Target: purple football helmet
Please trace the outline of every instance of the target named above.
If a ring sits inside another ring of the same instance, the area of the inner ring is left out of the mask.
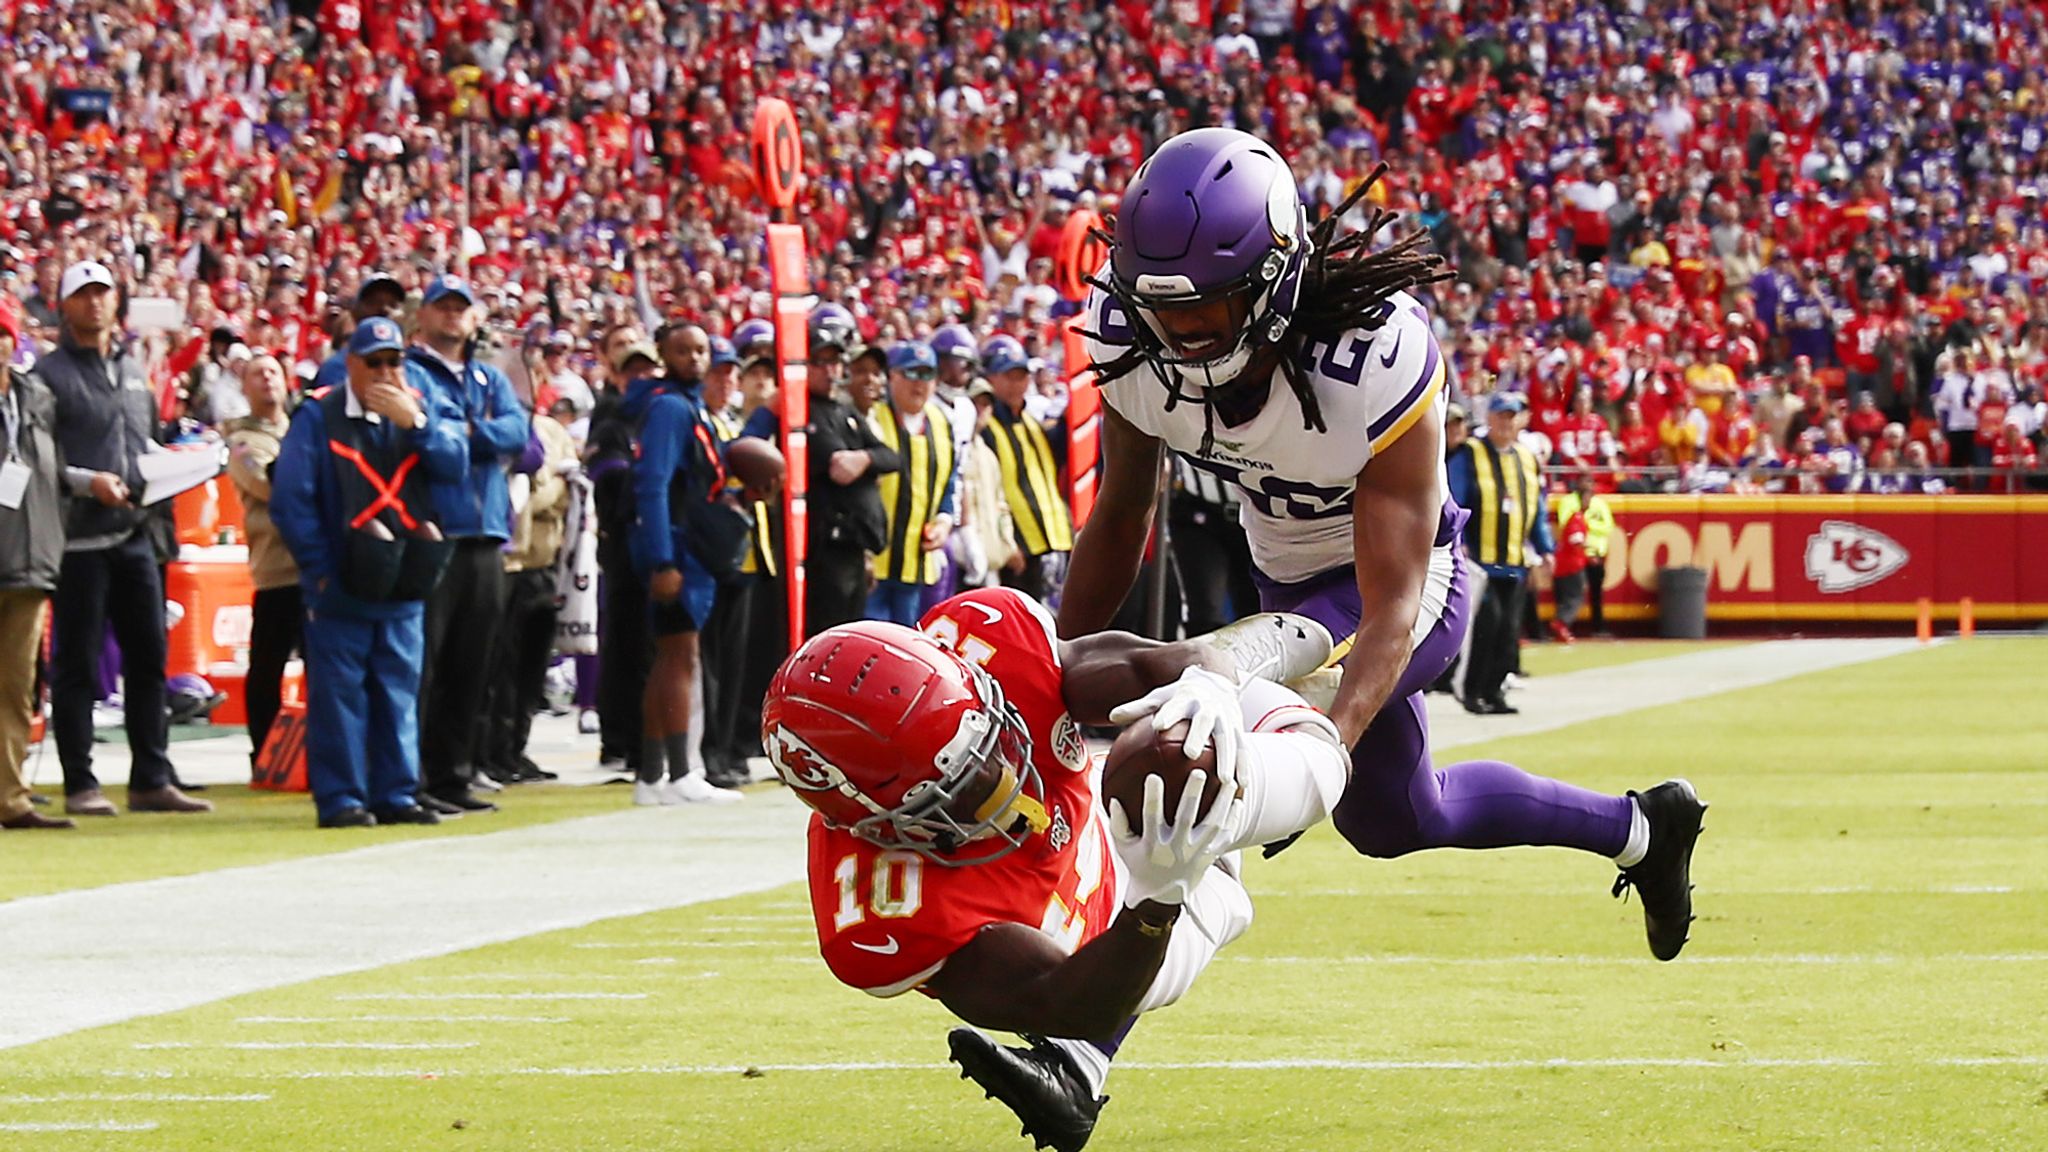
[[[966,361],[971,365],[979,360],[975,338],[965,325],[955,323],[943,326],[935,332],[930,343],[933,350],[940,359],[951,357]]]
[[[813,353],[825,347],[836,347],[842,351],[851,350],[859,341],[858,329],[852,314],[839,304],[827,303],[815,307],[809,317],[809,346]]]
[[[748,349],[757,344],[772,345],[774,338],[774,329],[770,320],[758,318],[742,322],[733,332],[732,342],[744,356]]]
[[[1292,172],[1274,149],[1254,136],[1231,128],[1203,128],[1182,133],[1165,142],[1143,163],[1119,203],[1109,269],[1118,300],[1139,313],[1130,330],[1140,349],[1172,380],[1202,389],[1225,385],[1246,371],[1258,346],[1276,344],[1286,333],[1297,305],[1303,272],[1311,247],[1307,221]],[[1236,335],[1189,355],[1178,352],[1158,320],[1157,309],[1241,295],[1247,299],[1246,319]]]

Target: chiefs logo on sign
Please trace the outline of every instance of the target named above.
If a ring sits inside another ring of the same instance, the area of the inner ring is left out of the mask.
[[[1884,533],[1851,522],[1828,520],[1809,538],[1805,554],[1805,573],[1826,594],[1846,593],[1874,584],[1900,570],[1911,558],[1906,549]]]

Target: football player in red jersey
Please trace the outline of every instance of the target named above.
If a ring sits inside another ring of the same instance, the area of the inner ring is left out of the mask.
[[[1251,902],[1237,876],[1236,849],[1286,838],[1324,818],[1348,779],[1349,761],[1330,721],[1282,685],[1244,674],[1307,675],[1329,656],[1329,636],[1306,618],[1267,613],[1203,639],[1165,644],[1115,632],[1062,643],[1045,608],[1012,589],[965,592],[934,607],[917,631],[872,620],[833,628],[809,640],[777,671],[764,702],[763,741],[779,776],[816,812],[809,827],[809,884],[822,957],[840,981],[882,998],[917,989],[976,1027],[1026,1035],[1030,1048],[1002,1047],[969,1027],[950,1034],[952,1059],[1022,1119],[1026,1134],[1063,1151],[1082,1148],[1094,1128],[1111,1057],[1137,1015],[1176,1002],[1215,953],[1249,926]],[[1219,792],[1204,814],[1196,809],[1207,776],[1193,770],[1169,822],[1157,776],[1147,781],[1142,814],[1105,806],[1080,725],[1142,722],[1118,743],[1171,742],[1176,724],[1189,722],[1181,749],[1191,760],[1213,745]]]

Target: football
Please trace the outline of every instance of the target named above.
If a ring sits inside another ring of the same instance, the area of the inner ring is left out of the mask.
[[[1146,778],[1157,773],[1164,782],[1164,814],[1169,821],[1176,814],[1188,775],[1198,769],[1207,775],[1200,812],[1206,815],[1220,788],[1215,778],[1215,753],[1212,745],[1191,761],[1183,754],[1182,745],[1189,728],[1184,722],[1164,731],[1156,731],[1148,720],[1143,720],[1118,735],[1105,759],[1102,778],[1102,798],[1105,808],[1112,799],[1120,802],[1132,823],[1140,822]]]
[[[779,448],[770,441],[756,437],[742,437],[731,442],[726,449],[726,464],[731,474],[742,483],[750,496],[763,497],[779,490],[786,474],[786,462]]]

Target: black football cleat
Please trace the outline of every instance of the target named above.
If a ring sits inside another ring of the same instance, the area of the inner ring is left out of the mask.
[[[1708,804],[1699,800],[1691,783],[1675,778],[1641,793],[1632,791],[1628,794],[1641,807],[1650,828],[1649,845],[1644,859],[1634,866],[1622,870],[1612,890],[1617,898],[1633,887],[1642,903],[1650,949],[1657,960],[1674,960],[1687,942],[1692,915],[1692,887],[1689,876],[1690,863]]]
[[[1043,1040],[1034,1040],[1030,1049],[1001,1046],[972,1028],[960,1027],[949,1032],[950,1059],[962,1067],[962,1079],[972,1079],[989,1097],[1001,1100],[1022,1121],[1022,1135],[1032,1139],[1036,1148],[1052,1148],[1059,1152],[1081,1152],[1088,1141],[1107,1097],[1092,1098],[1080,1073],[1060,1050]]]

